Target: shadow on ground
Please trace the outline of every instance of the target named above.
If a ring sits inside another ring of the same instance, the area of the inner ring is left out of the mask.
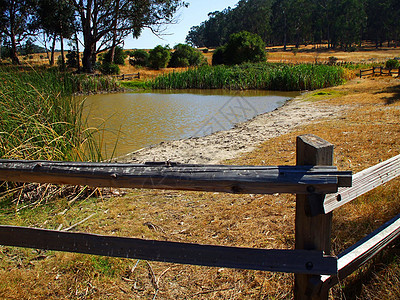
[[[389,87],[379,92],[377,92],[377,94],[386,93],[384,94],[389,93],[393,95],[386,97],[383,98],[386,102],[387,105],[393,104],[400,101],[400,85],[396,85],[396,86]]]

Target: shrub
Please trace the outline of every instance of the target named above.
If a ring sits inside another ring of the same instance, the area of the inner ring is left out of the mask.
[[[133,57],[134,56],[134,52],[136,52],[132,50],[129,50],[125,51],[125,52],[128,57]]]
[[[334,56],[330,56],[328,59],[329,61],[329,65],[335,65],[337,62],[338,58]]]
[[[198,66],[204,62],[204,59],[201,53],[192,47],[186,44],[179,44],[174,47],[175,50],[172,55],[169,64],[170,67],[181,67]]]
[[[225,45],[217,48],[214,52],[212,58],[212,65],[218,65],[225,64],[225,62],[224,57],[226,49],[226,45]]]
[[[394,59],[390,59],[388,60],[387,60],[385,65],[387,69],[396,69],[400,67],[400,64],[398,60]]]
[[[266,60],[265,49],[265,44],[259,35],[245,31],[243,31],[238,33],[232,34],[229,39],[228,43],[214,53],[214,55],[218,55],[218,58],[212,60],[217,64],[221,61],[225,64],[231,65],[240,64],[248,62],[252,63],[263,62]]]
[[[134,65],[143,66],[147,66],[149,63],[149,53],[144,50],[136,50],[132,52],[130,56],[134,58],[135,59],[130,59],[130,64]]]
[[[108,62],[103,60],[102,65],[101,63],[100,69],[101,73],[102,73],[106,75],[117,75],[120,73],[120,69],[118,65],[117,64]]]
[[[73,68],[77,68],[78,66],[78,55],[76,51],[72,51],[70,49],[66,55],[66,62],[67,66]]]
[[[127,56],[127,54],[123,49],[122,47],[116,46],[115,48],[114,59],[113,63],[118,65],[125,65],[125,60]],[[103,62],[105,62],[112,63],[111,60],[111,49],[103,55]]]
[[[155,49],[150,50],[149,55],[149,63],[152,68],[157,69],[165,68],[168,64],[169,61],[171,57],[171,55],[170,51],[168,47],[164,47],[160,45],[159,45],[154,48]]]

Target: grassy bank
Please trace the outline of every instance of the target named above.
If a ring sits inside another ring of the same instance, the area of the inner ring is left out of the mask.
[[[337,85],[343,82],[344,78],[344,72],[342,68],[333,66],[305,64],[297,65],[273,64],[246,64],[238,66],[214,66],[216,67],[207,66],[189,70],[184,72],[175,73],[171,73],[158,77],[152,81],[152,87],[156,89],[232,89],[236,90],[251,89],[278,90],[282,91],[311,90]]]
[[[85,129],[85,122],[82,118],[82,105],[73,100],[73,93],[97,92],[101,90],[109,91],[116,88],[116,83],[106,78],[96,78],[85,76],[77,76],[67,73],[61,73],[56,70],[20,70],[13,68],[3,68],[0,73],[0,108],[1,112],[0,121],[1,130],[0,135],[0,158],[33,159],[60,160],[99,160],[101,156],[91,131]]]

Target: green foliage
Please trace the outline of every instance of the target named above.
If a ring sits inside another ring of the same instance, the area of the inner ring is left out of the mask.
[[[327,59],[329,60],[329,64],[331,65],[335,65],[337,62],[338,58],[334,56],[331,56]]]
[[[122,47],[116,45],[114,55],[114,59],[115,60],[111,61],[111,49],[103,55],[103,62],[112,63],[119,65],[125,65],[125,59],[127,58],[127,54],[123,49]]]
[[[217,57],[213,58],[213,64],[226,64],[230,65],[246,63],[252,63],[263,62],[266,60],[265,49],[265,45],[261,38],[256,34],[245,31],[244,31],[231,35],[229,40],[227,44],[222,47],[218,48],[214,54]]]
[[[396,59],[390,59],[386,61],[385,65],[387,69],[396,69],[400,67],[400,64],[398,60]]]
[[[173,53],[169,62],[169,67],[181,67],[198,66],[203,63],[205,59],[201,53],[201,52],[186,44],[179,44],[174,47],[175,51]]]
[[[135,59],[130,59],[130,63],[137,66],[144,66],[142,67],[148,66],[149,62],[149,54],[148,52],[144,50],[139,49],[134,51],[129,55]]]
[[[90,93],[106,92],[119,91],[119,83],[115,79],[108,76],[96,76],[96,77],[89,75],[81,74],[70,77],[70,81],[71,89],[74,93],[81,93],[85,94]]]
[[[296,0],[240,0],[234,8],[229,7],[221,11],[216,11],[209,14],[209,18],[199,25],[191,28],[185,41],[197,47],[203,47],[216,48],[226,43],[230,35],[244,30],[258,34],[264,41],[273,45],[284,45],[285,49],[288,44],[293,44],[297,47],[303,44],[328,42],[328,47],[332,48],[341,47],[351,52],[360,43],[361,39],[375,41],[377,47],[382,46],[383,41],[394,42],[398,44],[400,28],[400,5],[398,0],[330,0],[318,1]]]
[[[154,48],[154,49],[150,50],[149,55],[149,61],[150,67],[154,69],[158,69],[165,68],[168,64],[171,58],[171,55],[170,50],[168,47],[164,47],[160,45],[159,45]]]
[[[48,71],[33,70],[23,72],[10,68],[6,69],[2,68],[0,74],[0,108],[2,112],[0,116],[1,131],[0,136],[0,158],[26,159],[61,160],[101,160],[101,154],[94,140],[90,130],[85,130],[85,122],[82,118],[83,105],[71,99],[77,85],[77,79],[70,74],[58,72],[56,68]],[[92,150],[87,152],[88,148]]]
[[[68,67],[73,68],[77,68],[78,66],[78,53],[75,51],[71,51],[69,50],[66,56],[66,63]]]
[[[131,50],[126,50],[125,52],[128,57],[133,57],[134,56],[134,52],[136,52]]]
[[[337,85],[343,82],[344,73],[342,68],[334,66],[304,64],[300,65],[271,64],[261,63],[256,64],[247,64],[231,66],[225,66],[221,65],[213,67],[209,66],[205,66],[183,72],[177,72],[157,77],[152,83],[153,88],[160,89],[189,89],[193,88],[206,89],[237,89],[235,90],[250,89],[279,90],[284,91],[307,90],[312,90]]]
[[[226,50],[226,46],[219,46],[214,52],[212,58],[212,65],[220,65],[225,63],[224,55],[225,55]]]
[[[114,63],[106,62],[108,61],[103,60],[101,65],[100,68],[101,73],[105,75],[117,75],[120,73],[120,69],[118,65]]]

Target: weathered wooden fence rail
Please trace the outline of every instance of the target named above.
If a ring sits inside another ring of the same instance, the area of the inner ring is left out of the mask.
[[[364,76],[386,75],[390,76],[397,75],[397,77],[400,77],[400,68],[398,69],[387,69],[381,66],[377,67],[373,67],[370,69],[368,69],[360,70],[359,75],[360,79],[361,78]]]
[[[19,182],[29,182],[80,185],[86,185],[96,187],[146,188],[217,192],[258,194],[289,193],[306,194],[311,192],[320,193],[329,193],[338,192],[338,187],[351,186],[351,172],[337,171],[336,167],[322,166],[274,166],[270,167],[256,166],[190,165],[171,163],[120,164],[93,163],[0,160],[0,180]]]
[[[140,72],[136,73],[130,74],[126,74],[114,75],[112,76],[114,77],[118,80],[125,80],[140,79],[141,77]]]
[[[136,73],[130,74],[128,74],[110,75],[113,77],[117,79],[118,80],[125,80],[140,79],[141,77],[140,72]],[[90,76],[95,77],[100,77],[105,75],[98,73],[94,74],[90,74]]]
[[[313,135],[304,135],[297,138],[297,166],[274,166],[270,167],[256,166],[184,165],[173,163],[115,164],[66,162],[0,160],[0,180],[20,182],[31,182],[118,187],[150,188],[238,193],[293,193],[297,194],[296,204],[295,250],[259,249],[195,244],[98,235],[85,233],[74,233],[34,228],[17,227],[4,225],[0,226],[0,244],[5,245],[84,253],[98,255],[132,258],[189,264],[295,273],[294,299],[327,299],[330,288],[372,257],[400,235],[400,215],[338,256],[331,256],[330,244],[332,211],[362,194],[398,176],[400,171],[400,155],[355,175],[353,187],[351,172],[339,171],[333,166],[333,145]]]

